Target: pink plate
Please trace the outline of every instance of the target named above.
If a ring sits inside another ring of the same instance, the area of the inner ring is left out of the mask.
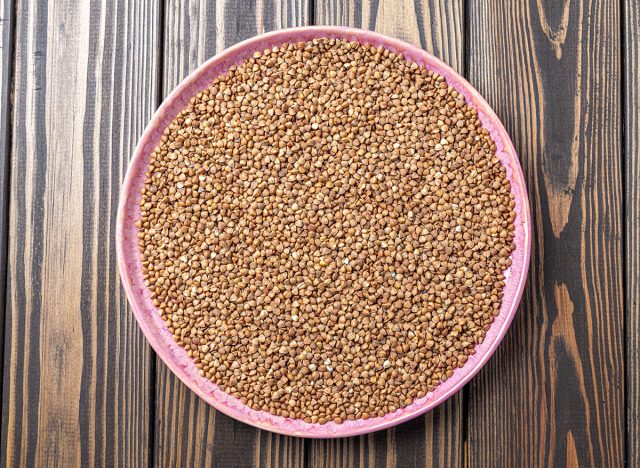
[[[252,38],[233,46],[207,61],[191,74],[166,98],[149,123],[135,150],[123,184],[117,218],[116,241],[119,268],[123,285],[141,329],[157,354],[176,375],[201,398],[221,412],[256,427],[288,435],[319,438],[354,436],[394,426],[433,409],[457,392],[474,376],[493,354],[506,332],[514,316],[522,294],[529,266],[531,242],[529,205],[525,183],[520,165],[512,143],[499,119],[478,92],[462,77],[447,65],[423,50],[407,43],[369,31],[339,27],[301,27],[273,32]],[[515,250],[512,256],[512,266],[505,272],[506,280],[503,304],[484,340],[462,368],[456,370],[452,377],[423,398],[416,400],[409,406],[383,416],[366,420],[346,421],[340,425],[332,422],[322,425],[273,415],[266,412],[253,410],[235,398],[225,393],[209,380],[199,375],[196,367],[183,348],[177,345],[150,299],[150,294],[144,283],[137,241],[135,222],[140,218],[139,199],[150,155],[160,140],[163,131],[194,95],[206,88],[215,77],[259,51],[286,43],[305,41],[320,37],[340,38],[384,47],[392,51],[404,54],[406,58],[445,77],[448,83],[465,96],[467,103],[478,111],[482,124],[489,130],[497,146],[497,157],[505,165],[515,199]]]

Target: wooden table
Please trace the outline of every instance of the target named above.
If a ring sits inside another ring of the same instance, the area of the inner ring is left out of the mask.
[[[309,0],[197,1],[181,0],[0,0],[0,292],[2,368],[1,464],[11,466],[75,465],[168,466],[473,466],[640,466],[640,243],[639,4],[633,0],[517,0]],[[444,59],[476,86],[502,118],[516,146],[527,178],[532,208],[534,238],[530,277],[518,315],[502,346],[481,373],[455,397],[431,413],[386,432],[339,440],[302,440],[259,431],[214,411],[197,398],[156,359],[138,328],[119,283],[114,250],[115,216],[121,182],[137,139],[161,100],[188,72],[213,54],[240,40],[268,30],[310,24],[340,24],[376,30],[415,43]]]

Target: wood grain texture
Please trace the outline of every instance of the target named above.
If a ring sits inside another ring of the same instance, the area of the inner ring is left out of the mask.
[[[468,445],[470,466],[624,466],[624,311],[622,221],[623,211],[620,81],[620,2],[604,0],[546,2],[542,0],[519,0],[508,4],[495,0],[469,3],[469,78],[502,118],[515,143],[527,178],[532,208],[534,236],[531,269],[521,308],[507,337],[485,369],[469,384]]]
[[[337,25],[354,27],[376,31],[417,45],[443,60],[460,73],[463,73],[464,30],[464,0],[458,0],[334,0],[315,0],[315,23],[319,25]]]
[[[623,16],[624,52],[623,62],[624,82],[624,122],[626,166],[626,251],[627,267],[626,286],[627,290],[626,303],[626,325],[627,413],[627,462],[630,467],[640,466],[640,116],[640,3],[636,0],[625,0]]]
[[[4,348],[4,322],[6,306],[6,275],[7,267],[6,260],[7,244],[9,193],[8,195],[9,181],[9,161],[11,136],[10,132],[11,102],[11,84],[13,61],[13,0],[0,0],[0,359]],[[0,387],[2,384],[2,376],[0,372]],[[2,437],[2,430],[0,426],[0,440]]]
[[[423,416],[391,429],[357,437],[327,440],[309,440],[309,466],[315,468],[352,467],[356,466],[370,468],[383,467],[426,467],[437,466],[448,467],[463,466],[463,428],[462,395],[457,395],[436,409]]]
[[[158,5],[156,1],[125,2],[19,0],[16,4],[16,39],[12,136],[7,310],[4,363],[1,466],[138,466],[147,464],[149,436],[149,348],[140,333],[120,286],[116,263],[114,233],[119,190],[131,151],[155,107],[157,88]]]
[[[162,362],[157,363],[157,406],[155,444],[155,465],[160,466],[249,466],[254,465],[279,467],[302,466],[304,459],[304,442],[300,439],[282,436],[260,431],[217,412],[195,395],[172,374]],[[164,38],[163,95],[167,95],[187,74],[207,59],[231,45],[260,33],[276,29],[309,24],[308,0],[267,1],[259,0],[247,2],[217,0],[212,2],[199,2],[191,0],[167,0],[165,5]]]
[[[463,394],[459,393],[447,402],[431,412],[395,428],[366,436],[328,441],[324,440],[309,441],[309,458],[311,467],[356,466],[366,467],[459,466],[463,463]],[[463,66],[464,38],[463,32],[464,8],[463,0],[404,0],[400,1],[384,0],[365,1],[343,0],[318,0],[315,7],[315,24],[340,25],[374,30],[419,46],[439,57],[460,72],[464,72]]]

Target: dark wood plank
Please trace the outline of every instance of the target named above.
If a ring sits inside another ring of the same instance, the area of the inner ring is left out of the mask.
[[[387,466],[409,467],[414,466],[458,466],[462,463],[463,429],[463,395],[459,393],[440,407],[424,416],[392,429],[366,436],[328,441],[322,440],[310,441],[310,464],[315,467],[352,466],[374,467]],[[316,24],[341,25],[374,30],[415,44],[440,57],[458,71],[463,72],[463,54],[464,46],[463,27],[464,5],[462,0],[405,0],[401,1],[381,0],[369,2],[357,0],[320,0],[316,3],[315,14]]]
[[[5,340],[1,466],[140,466],[148,463],[150,389],[149,374],[150,353],[119,286],[114,241],[116,212],[120,185],[133,147],[155,108],[157,91],[159,5],[153,0],[130,3],[123,0],[108,2],[21,0],[16,3],[16,41],[11,166],[7,312]]]
[[[463,466],[463,433],[462,394],[454,397],[440,407],[423,416],[391,429],[357,437],[327,440],[309,440],[309,463],[311,467],[361,467],[396,466],[401,468],[414,466],[418,467],[429,466]]]
[[[622,223],[623,213],[621,122],[620,14],[618,1],[602,0],[548,2],[540,0],[519,0],[506,7],[503,1],[469,2],[469,75],[472,82],[496,110],[516,144],[528,183],[532,208],[534,239],[529,281],[521,307],[506,340],[484,370],[469,384],[468,449],[470,466],[624,466],[624,307]]]
[[[302,466],[304,458],[304,442],[299,439],[263,432],[236,421],[214,410],[194,394],[171,373],[163,363],[159,362],[157,376],[157,404],[155,465],[160,466],[248,466],[252,465],[271,466]],[[307,0],[267,1],[259,0],[241,3],[228,1],[204,2],[185,0],[167,0],[166,5],[164,39],[164,95],[168,94],[189,72],[214,54],[235,43],[265,31],[308,24],[309,12]]]
[[[640,141],[640,2],[633,0],[625,0],[623,16],[624,46],[623,70],[625,83],[624,120],[626,167],[626,250],[627,268],[626,285],[627,289],[626,304],[626,321],[627,417],[627,462],[629,467],[640,466],[640,215]]]
[[[2,362],[4,347],[4,319],[6,307],[6,275],[7,267],[6,263],[8,220],[9,195],[8,190],[10,144],[11,138],[10,126],[11,106],[11,85],[13,58],[13,0],[0,0],[0,362]],[[2,384],[2,375],[0,375],[0,387]],[[2,433],[0,428],[0,440],[2,437]]]

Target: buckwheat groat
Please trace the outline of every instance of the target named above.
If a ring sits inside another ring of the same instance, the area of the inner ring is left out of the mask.
[[[257,54],[213,81],[208,89],[198,94],[170,125],[152,156],[140,203],[139,239],[144,274],[154,301],[177,343],[184,347],[204,376],[254,409],[319,423],[380,416],[408,405],[451,376],[481,342],[502,302],[505,270],[510,266],[514,235],[514,203],[505,171],[495,156],[496,147],[476,113],[443,78],[388,50],[332,39],[280,46]]]

